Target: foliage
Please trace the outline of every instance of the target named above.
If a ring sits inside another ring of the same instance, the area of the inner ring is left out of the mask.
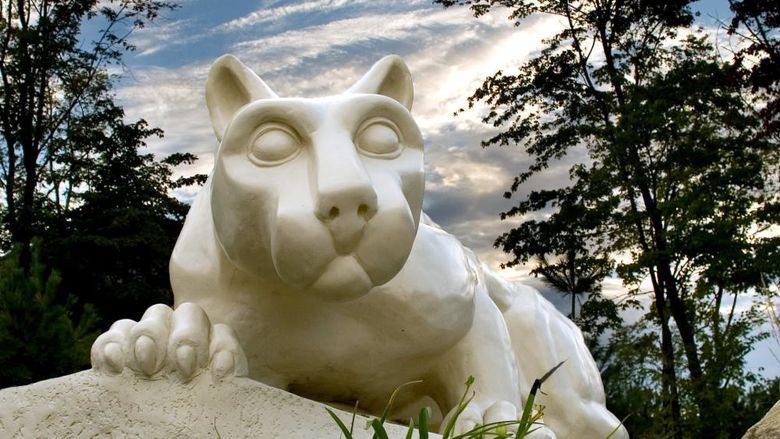
[[[139,154],[144,138],[159,131],[150,129],[143,122],[127,125],[122,123],[121,112],[118,118],[110,120],[92,136],[93,156],[84,161],[84,191],[73,195],[76,205],[46,228],[46,259],[62,272],[64,290],[77,292],[80,302],[94,304],[104,322],[108,323],[130,316],[140,316],[151,303],[172,303],[168,267],[169,258],[187,211],[187,205],[169,195],[169,191],[189,183],[188,179],[173,180],[171,167],[184,163],[191,163],[196,158],[189,154],[175,154],[162,161],[155,161],[151,154]]]
[[[758,422],[774,405],[778,401],[780,401],[780,378],[776,378],[754,385],[736,401],[736,410],[739,415],[732,426],[730,426],[730,437],[739,437],[752,426]]]
[[[576,299],[600,292],[602,280],[611,273],[614,264],[609,256],[604,237],[608,210],[589,209],[587,203],[592,194],[580,192],[580,189],[592,191],[596,188],[572,188],[568,191],[556,190],[545,190],[534,192],[517,206],[518,211],[526,212],[543,209],[549,203],[556,205],[559,209],[543,221],[528,219],[498,240],[497,245],[502,245],[507,252],[511,252],[516,257],[503,266],[512,266],[526,262],[533,257],[537,262],[530,274],[541,277],[555,289],[571,297],[571,307],[570,318],[575,319]],[[502,214],[502,220],[516,213],[510,211]],[[603,191],[609,188],[597,188]]]
[[[618,304],[614,300],[607,298],[597,292],[589,294],[582,304],[580,310],[580,314],[573,320],[581,330],[587,345],[591,348],[596,345],[602,337],[622,327],[623,323],[623,319],[620,314],[620,310],[625,307],[625,304]]]
[[[88,365],[90,347],[96,336],[94,311],[89,307],[79,308],[74,305],[71,295],[63,297],[59,288],[60,279],[57,272],[48,272],[34,252],[30,272],[26,274],[18,262],[18,252],[14,252],[0,259],[0,362],[3,366],[0,370],[0,388],[36,381],[74,372]]]
[[[6,251],[13,244],[19,246],[22,267],[27,267],[32,239],[43,228],[42,217],[68,210],[72,205],[71,198],[84,182],[83,173],[88,171],[83,162],[93,154],[93,138],[99,135],[105,120],[116,120],[118,108],[114,105],[110,93],[111,81],[106,69],[110,65],[120,63],[122,52],[133,48],[128,39],[130,33],[156,17],[161,10],[172,6],[167,2],[148,0],[119,0],[104,2],[96,0],[80,0],[69,2],[39,0],[30,2],[1,2],[0,20],[0,96],[0,142],[2,146],[0,174],[0,187],[5,199],[3,223],[10,241],[3,246]],[[81,26],[87,20],[103,28],[90,45],[81,32]]]
[[[766,97],[753,92],[757,86],[773,92],[780,69],[764,70],[762,61],[750,71],[752,84],[745,80],[746,65],[725,61],[702,33],[690,28],[694,18],[686,1],[657,2],[613,1],[435,0],[444,5],[469,5],[477,16],[504,5],[516,23],[537,12],[559,18],[559,33],[545,41],[541,53],[512,72],[496,72],[468,99],[469,107],[484,101],[488,110],[482,121],[502,129],[482,146],[520,144],[534,161],[528,169],[520,171],[505,196],[512,197],[523,184],[559,160],[571,162],[569,183],[565,187],[532,191],[501,217],[521,217],[522,224],[499,237],[496,244],[512,256],[507,265],[541,261],[536,270],[544,275],[548,257],[567,269],[570,279],[594,280],[589,288],[605,276],[589,266],[614,267],[635,300],[647,297],[651,304],[640,328],[626,334],[626,344],[617,348],[632,348],[638,334],[643,334],[644,351],[628,352],[636,362],[615,377],[623,386],[656,403],[647,424],[675,437],[724,437],[737,415],[730,391],[756,379],[744,369],[745,356],[765,334],[756,331],[761,320],[756,305],[743,312],[735,307],[739,298],[757,294],[762,281],[780,276],[780,237],[770,232],[778,223],[780,207],[777,136],[767,135]],[[756,30],[756,7],[766,8],[759,13],[763,24],[776,23],[776,6],[748,1],[732,3],[746,7],[742,22]],[[642,382],[644,374],[654,370],[655,383]],[[641,413],[640,401],[632,398],[627,404]],[[576,282],[563,282],[564,292],[573,292]]]
[[[77,308],[94,308],[104,324],[140,313],[153,302],[172,302],[167,269],[170,253],[183,221],[187,207],[169,194],[175,188],[204,182],[203,175],[174,179],[173,170],[178,165],[192,163],[196,158],[189,154],[174,154],[160,160],[141,152],[147,138],[162,135],[161,130],[149,126],[144,120],[126,121],[123,109],[115,103],[112,88],[116,78],[108,72],[121,66],[123,53],[134,49],[129,36],[156,18],[161,12],[174,7],[171,2],[152,0],[78,0],[69,2],[38,0],[27,2],[0,2],[0,192],[4,196],[0,204],[0,255],[17,248],[21,270],[32,276],[33,239],[40,238],[36,249],[47,272],[55,268],[61,277],[59,293]],[[56,368],[57,361],[48,361],[40,367]]]
[[[658,389],[661,385],[661,372],[658,366],[660,359],[660,351],[657,341],[657,336],[644,320],[634,324],[620,327],[614,331],[608,343],[591,345],[591,350],[602,373],[602,379],[605,389],[608,409],[620,419],[625,419],[624,425],[633,438],[650,438],[663,437],[670,428],[671,418],[665,415],[663,404]]]
[[[741,68],[741,72],[746,78],[751,87],[753,92],[760,93],[760,98],[765,102],[759,112],[761,116],[765,133],[770,136],[780,137],[780,80],[777,72],[780,71],[780,36],[777,31],[780,26],[780,3],[768,0],[730,0],[729,4],[734,16],[727,28],[728,32],[739,36],[741,41],[746,43],[744,47],[736,53],[737,57],[735,64]]]
[[[474,378],[470,376],[465,383],[465,390],[459,402],[453,409],[452,414],[445,419],[441,434],[443,439],[476,439],[480,438],[515,439],[526,437],[536,430],[541,423],[543,415],[543,407],[534,405],[535,396],[540,390],[542,385],[563,363],[563,361],[552,368],[542,377],[535,380],[527,398],[520,419],[515,421],[500,421],[476,426],[469,431],[461,434],[454,434],[454,427],[459,417],[473,399],[474,395],[469,396],[469,391],[474,382]],[[386,439],[388,436],[384,426],[397,395],[406,386],[420,383],[423,381],[412,381],[401,385],[394,390],[390,397],[380,418],[369,419],[366,424],[366,429],[372,428],[374,432],[373,439]],[[411,439],[416,427],[419,439],[428,439],[428,421],[430,408],[424,406],[419,412],[416,425],[414,420],[410,419],[409,427],[405,438]],[[352,420],[349,429],[343,422],[332,410],[326,409],[329,414],[347,439],[353,439],[354,422],[358,404],[356,403],[352,416]]]
[[[660,371],[657,366],[660,362],[660,352],[651,322],[645,319],[634,324],[619,328],[614,333],[608,343],[598,344],[592,352],[601,370],[609,409],[618,417],[625,420],[624,424],[634,438],[651,438],[662,437],[669,428],[669,418],[664,415],[663,404],[656,389],[661,385]],[[739,372],[744,365],[729,365],[727,374],[736,375],[738,379],[728,382],[717,390],[719,413],[730,413],[729,421],[721,432],[721,436],[737,438],[742,437],[747,429],[761,419],[780,398],[780,378],[762,381],[756,376],[748,374],[747,379],[741,379]],[[692,431],[696,428],[695,419],[684,417],[683,431]],[[695,410],[695,402],[686,397],[683,401],[684,410]]]

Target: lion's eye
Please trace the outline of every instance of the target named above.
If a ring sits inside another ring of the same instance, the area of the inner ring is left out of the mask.
[[[286,126],[278,123],[269,123],[260,128],[250,149],[250,156],[256,164],[267,166],[279,164],[292,158],[301,150],[301,143],[298,137],[293,130]]]
[[[398,131],[394,124],[388,120],[382,119],[369,121],[359,130],[354,142],[362,152],[370,156],[374,156],[382,158],[395,158],[401,151],[402,145]]]

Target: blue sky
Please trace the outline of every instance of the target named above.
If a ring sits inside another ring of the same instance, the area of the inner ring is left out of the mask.
[[[336,0],[292,1],[183,0],[179,9],[164,14],[154,24],[132,35],[138,50],[125,57],[126,67],[116,92],[130,119],[143,118],[166,131],[164,138],[150,142],[151,150],[161,155],[181,150],[198,154],[200,162],[180,173],[209,172],[216,144],[206,110],[203,88],[210,63],[224,53],[232,53],[253,69],[281,96],[313,96],[339,93],[347,88],[381,57],[393,52],[405,58],[413,74],[415,86],[414,115],[424,135],[426,151],[426,186],[425,211],[436,221],[459,238],[494,268],[507,258],[492,247],[493,240],[512,225],[499,220],[499,213],[512,205],[501,196],[516,173],[527,165],[528,159],[518,147],[480,149],[479,142],[494,131],[479,122],[480,108],[453,116],[484,77],[500,69],[514,69],[542,47],[540,40],[556,31],[554,17],[530,17],[515,28],[502,10],[475,20],[466,8],[443,9],[427,0]],[[780,355],[780,346],[776,341],[763,342],[750,357],[750,368],[764,367],[766,376],[780,376],[780,361],[768,352],[772,349]],[[557,186],[566,181],[569,163],[577,158],[576,152],[522,188],[521,194],[535,188]],[[728,2],[711,0],[696,3],[700,23],[714,29],[716,20],[728,21]],[[609,294],[621,294],[623,290],[618,279],[609,280],[604,290]],[[525,270],[504,270],[505,277],[523,279]],[[194,189],[178,192],[182,199],[192,199]],[[565,309],[567,301],[548,294]]]

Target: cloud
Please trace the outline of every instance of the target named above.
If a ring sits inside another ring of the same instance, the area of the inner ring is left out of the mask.
[[[348,62],[356,56],[358,61],[370,58],[377,59],[393,49],[405,52],[411,52],[419,47],[421,42],[425,45],[436,34],[458,24],[452,20],[454,14],[447,11],[434,12],[414,10],[385,14],[374,14],[338,19],[322,24],[291,30],[268,36],[239,42],[232,47],[234,51],[250,58],[268,60],[264,70],[269,75],[281,70],[287,74],[297,72],[300,65],[307,62],[314,61],[323,68],[329,68],[337,64]]]
[[[292,15],[306,14],[315,12],[322,13],[332,13],[345,7],[354,8],[370,3],[366,0],[316,0],[307,2],[290,4],[274,7],[267,7],[256,10],[247,15],[233,19],[217,27],[214,31],[228,33],[233,32],[247,28],[286,20],[290,19]]]
[[[193,23],[192,19],[169,20],[162,19],[163,23],[155,23],[158,25],[145,27],[134,31],[132,38],[133,43],[139,56],[147,56],[158,52],[175,44],[184,44],[191,39],[185,37],[186,31]]]
[[[204,93],[204,84],[209,64],[203,64],[170,69],[162,68],[147,68],[134,71],[131,77],[126,79],[117,91],[117,96],[124,106],[127,120],[145,119],[150,125],[162,128],[164,132],[164,137],[147,139],[148,151],[160,157],[176,152],[189,152],[198,155],[199,159],[195,164],[176,168],[174,177],[187,176],[199,173],[209,173],[213,164],[213,153],[217,145],[208,115]],[[186,201],[192,198],[189,188],[175,193]]]

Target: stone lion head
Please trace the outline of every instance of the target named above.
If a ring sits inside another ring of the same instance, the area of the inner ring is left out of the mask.
[[[206,88],[206,95],[211,121],[220,144],[212,177],[211,207],[217,238],[229,260],[239,269],[262,276],[275,276],[286,284],[328,300],[345,300],[359,297],[393,278],[403,267],[412,248],[420,218],[424,186],[422,136],[410,113],[413,97],[411,76],[404,62],[398,56],[388,56],[378,62],[353,86],[343,94],[318,98],[280,98],[253,72],[233,56],[225,55],[211,67]]]

